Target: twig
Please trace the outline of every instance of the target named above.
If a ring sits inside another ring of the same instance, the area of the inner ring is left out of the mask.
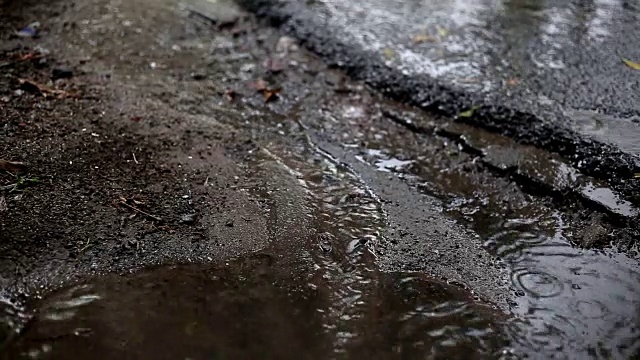
[[[205,188],[207,185],[208,187],[209,178],[210,177],[207,177],[204,183]]]
[[[135,153],[132,153],[134,161],[136,164],[139,164],[138,160],[136,158]]]
[[[14,183],[4,186],[0,186],[0,191],[10,190],[9,191],[11,192],[17,188],[18,184],[19,183]]]
[[[0,159],[0,170],[4,170],[10,173],[18,173],[26,171],[27,167],[25,163],[19,162],[8,161],[3,159]]]
[[[127,204],[125,199],[121,199],[120,203],[125,206],[148,217],[154,220],[161,222],[162,220],[160,217],[153,215],[144,211],[129,204]]]

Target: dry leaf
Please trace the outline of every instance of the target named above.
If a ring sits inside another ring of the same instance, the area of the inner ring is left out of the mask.
[[[382,52],[387,59],[388,60],[392,60],[395,56],[395,52],[393,49],[389,48],[384,48]]]
[[[514,86],[518,84],[519,82],[520,81],[516,78],[511,78],[506,81],[507,86]]]
[[[439,27],[438,30],[437,30],[440,37],[446,37],[449,33],[449,31],[445,28],[443,28]]]
[[[634,62],[630,60],[623,58],[622,59],[623,63],[630,68],[636,70],[640,70],[640,63]]]
[[[423,33],[421,34],[415,35],[412,40],[414,44],[418,44],[426,42],[435,42],[438,40],[434,37]]]
[[[276,100],[278,98],[278,94],[282,91],[282,88],[269,88],[267,83],[264,80],[260,79],[249,85],[254,88],[259,92],[262,93],[266,103]]]
[[[278,94],[280,93],[282,89],[280,88],[277,88],[273,89],[266,89],[262,90],[262,94],[265,100],[265,103],[276,100],[278,98]]]
[[[32,80],[24,79],[18,79],[21,89],[31,92],[38,93],[45,97],[50,95],[54,95],[59,98],[68,97],[76,97],[77,94],[72,93],[62,90],[54,89],[42,84],[36,82]]]
[[[5,197],[4,196],[0,196],[0,212],[3,212],[7,210],[7,206]]]

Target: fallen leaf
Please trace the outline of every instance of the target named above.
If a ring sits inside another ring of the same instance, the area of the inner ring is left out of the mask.
[[[472,117],[475,111],[478,107],[476,107],[474,106],[469,109],[458,114],[458,117],[465,118],[467,118]]]
[[[260,79],[250,84],[251,87],[255,89],[262,94],[265,100],[265,103],[276,100],[278,98],[278,94],[282,91],[282,88],[269,88],[267,83],[264,80]]]
[[[635,173],[634,176],[634,178],[640,178],[640,173]]]
[[[59,98],[68,97],[76,97],[77,94],[72,93],[62,90],[54,89],[42,84],[36,82],[32,80],[24,79],[18,79],[21,89],[29,92],[38,93],[43,96],[46,97],[50,95],[54,95]]]
[[[266,89],[262,90],[262,94],[265,100],[265,103],[276,100],[278,98],[278,94],[280,93],[282,89],[280,88],[277,88],[273,89]]]
[[[392,60],[395,56],[395,52],[393,49],[389,48],[384,48],[382,52],[387,59],[388,60]]]
[[[443,28],[439,27],[438,30],[437,30],[440,37],[445,37],[449,34],[449,30],[448,30],[445,28]]]
[[[438,40],[435,37],[422,33],[414,36],[412,40],[415,45],[426,42],[435,42]]]
[[[0,159],[0,170],[4,170],[13,173],[18,173],[26,171],[27,167],[24,163],[20,162],[13,162]]]
[[[516,86],[519,82],[520,81],[516,78],[511,78],[506,81],[507,86]]]
[[[634,62],[630,60],[623,58],[622,59],[623,63],[630,68],[636,70],[640,70],[640,63]]]
[[[7,210],[7,206],[5,197],[4,196],[0,196],[0,212],[3,212]]]

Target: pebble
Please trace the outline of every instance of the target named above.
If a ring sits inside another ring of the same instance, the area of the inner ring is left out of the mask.
[[[180,222],[186,224],[191,224],[195,222],[195,217],[196,215],[192,213],[193,214],[183,214],[180,219]]]

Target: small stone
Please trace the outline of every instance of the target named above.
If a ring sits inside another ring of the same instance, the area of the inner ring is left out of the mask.
[[[298,51],[298,46],[296,40],[291,37],[286,36],[282,36],[278,41],[276,44],[275,51],[276,53],[285,55],[289,53]]]
[[[248,63],[241,65],[240,70],[240,71],[245,72],[252,72],[255,68],[256,67],[255,64]]]
[[[192,214],[183,214],[180,219],[180,222],[184,224],[191,224],[195,222],[195,220],[196,214]]]

